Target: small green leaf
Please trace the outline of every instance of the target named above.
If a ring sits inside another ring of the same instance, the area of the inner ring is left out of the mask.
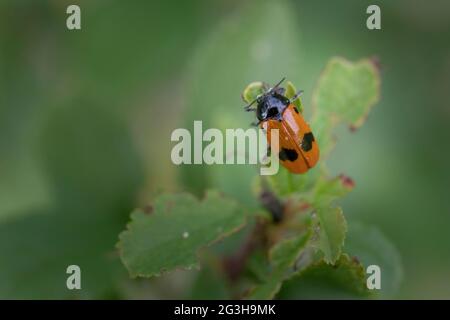
[[[312,121],[312,125],[321,150],[321,157],[329,153],[334,144],[332,133],[334,127],[343,122],[348,124],[350,128],[355,129],[361,126],[364,122],[372,106],[378,101],[380,92],[380,81],[379,72],[374,62],[369,59],[364,59],[357,62],[351,62],[342,58],[333,58],[328,63],[324,70],[316,88],[313,94],[314,116]]]
[[[297,91],[294,85],[289,81],[287,81],[286,86],[286,91],[285,93],[286,97],[290,99],[294,97],[297,92]],[[297,107],[300,113],[303,113],[304,108],[303,107],[300,96],[298,96],[292,103]]]
[[[366,286],[365,271],[362,265],[356,260],[351,258],[344,253],[336,262],[333,267],[322,260],[302,270],[295,274],[289,279],[285,281],[277,298],[286,299],[300,299],[304,298],[313,299],[325,299],[360,298],[369,297],[370,293]]]
[[[119,248],[121,252],[121,259],[133,277],[139,276],[146,277],[158,275],[165,271],[169,271],[179,268],[191,268],[197,265],[197,254],[198,250],[238,230],[244,225],[246,217],[243,210],[239,207],[237,203],[220,195],[216,192],[208,192],[204,200],[200,202],[190,194],[163,195],[156,199],[152,208],[151,212],[147,213],[142,210],[137,210],[131,215],[132,220],[127,229],[120,236]]]
[[[349,229],[347,234],[345,246],[345,251],[352,255],[355,255],[366,267],[370,265],[378,265],[381,270],[381,285],[380,296],[383,298],[392,298],[397,291],[403,278],[403,270],[400,255],[392,243],[376,228],[372,226],[368,227],[353,220],[349,225]]]
[[[314,225],[318,236],[316,244],[318,248],[324,253],[324,261],[327,263],[334,264],[341,254],[347,228],[347,224],[341,208],[339,207],[329,207],[326,206],[322,207],[316,208],[315,221]]]
[[[253,288],[248,297],[250,299],[270,299],[274,297],[280,288],[283,280],[287,277],[286,274],[294,265],[297,260],[304,249],[310,237],[310,232],[298,236],[286,239],[278,243],[271,249],[269,254],[271,263],[273,269],[266,282]]]
[[[270,265],[268,260],[268,256],[266,250],[260,249],[254,252],[248,259],[246,263],[245,276],[253,282],[258,284],[265,283],[268,278],[269,278],[271,269],[270,270]]]
[[[270,184],[270,186],[275,193],[279,196],[285,196],[290,195],[294,193],[302,193],[303,195],[313,190],[317,181],[321,175],[320,167],[314,168],[303,174],[292,174],[286,169],[280,165],[279,171],[277,174],[269,176],[267,180]]]
[[[312,202],[317,206],[325,204],[330,203],[335,200],[343,197],[353,189],[354,183],[352,179],[343,175],[341,175],[332,179],[321,178],[317,183],[313,192],[313,198]]]
[[[263,84],[263,83],[259,81],[260,82],[253,82],[248,85],[244,90],[242,94],[242,96],[245,101],[245,102],[250,103],[254,101],[258,96],[264,93]]]
[[[292,266],[298,256],[305,246],[310,237],[310,232],[298,236],[282,240],[282,241],[278,243],[270,250],[269,255],[270,259],[273,264],[279,268],[286,269],[286,267]]]

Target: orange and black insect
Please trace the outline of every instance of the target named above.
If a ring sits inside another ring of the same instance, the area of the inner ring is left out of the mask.
[[[303,91],[300,91],[290,99],[285,96],[285,89],[280,86],[285,77],[279,83],[272,88],[265,88],[265,92],[259,96],[244,109],[247,111],[256,111],[256,116],[258,120],[255,125],[259,126],[267,132],[267,139],[270,146],[271,138],[271,129],[279,129],[279,152],[278,157],[282,165],[291,172],[300,174],[306,172],[311,168],[315,166],[319,158],[319,148],[314,136],[309,126],[293,103]],[[256,102],[257,108],[251,107]]]

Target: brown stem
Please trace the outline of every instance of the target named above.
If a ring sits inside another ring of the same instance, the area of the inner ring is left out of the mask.
[[[223,263],[224,270],[231,282],[235,282],[240,276],[245,267],[247,261],[251,254],[258,248],[264,245],[265,241],[265,230],[267,223],[261,220],[256,222],[256,224],[253,229],[247,237],[245,241],[238,251],[232,255],[224,258]]]
[[[224,270],[231,282],[235,282],[240,276],[244,269],[249,256],[257,249],[264,246],[267,242],[267,235],[266,229],[269,221],[260,219],[256,221],[256,225],[250,233],[241,247],[236,253],[223,259],[223,264]],[[263,183],[263,190],[260,194],[260,201],[264,208],[271,213],[274,223],[280,223],[283,218],[284,207],[280,200],[276,197],[274,193],[269,190],[266,184]]]
[[[273,222],[276,224],[280,223],[283,219],[284,214],[284,206],[280,200],[276,197],[274,193],[267,189],[264,189],[260,194],[260,201],[266,210],[270,212],[272,216]]]

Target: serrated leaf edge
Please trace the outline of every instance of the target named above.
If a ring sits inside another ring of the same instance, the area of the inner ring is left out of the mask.
[[[341,56],[335,56],[329,60],[324,68],[321,72],[313,90],[312,102],[313,106],[313,115],[316,116],[318,103],[317,102],[318,89],[323,78],[328,71],[332,68],[334,63],[341,63],[348,67],[356,67],[360,65],[368,64],[374,72],[376,80],[376,93],[372,99],[368,104],[366,113],[364,114],[354,123],[347,124],[350,129],[354,130],[362,126],[366,120],[370,111],[375,104],[380,100],[381,92],[381,80],[380,71],[376,64],[372,58],[364,58],[353,62]],[[332,113],[332,122],[335,123],[338,117]]]
[[[135,220],[134,217],[138,214],[146,215],[141,209],[137,208],[131,213],[130,218],[131,218],[127,224],[125,230],[121,232],[118,236],[119,240],[116,244],[116,247],[119,252],[120,259],[127,270],[131,278],[135,278],[139,277],[144,278],[158,277],[178,270],[184,270],[186,271],[195,269],[199,269],[199,262],[194,263],[186,266],[176,266],[170,269],[171,270],[162,269],[158,272],[150,274],[145,274],[137,272],[133,272],[130,267],[128,263],[124,260],[123,251],[124,249],[122,243],[123,238],[127,235],[132,231],[132,224]],[[196,254],[197,260],[199,256],[200,251],[212,245],[237,232],[243,228],[247,223],[248,219],[248,215],[244,215],[244,219],[241,225],[234,228],[229,231],[220,234],[214,239],[202,246],[197,249]],[[185,192],[176,193],[176,195],[187,195],[195,199],[197,203],[201,203],[206,200],[207,196],[214,195],[223,196],[220,192],[213,190],[208,190],[203,198],[199,199],[189,193]],[[238,202],[230,198],[226,198],[228,199],[238,205]]]

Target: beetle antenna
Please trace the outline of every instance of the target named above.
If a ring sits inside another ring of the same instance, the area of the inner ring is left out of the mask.
[[[255,98],[252,102],[243,108],[247,111],[251,111],[253,109],[249,108],[259,99],[257,98],[256,99]]]
[[[283,77],[274,87],[269,89],[269,92],[271,92],[279,87],[281,84],[286,78],[287,77]]]
[[[286,78],[287,77],[283,77],[274,87],[268,89],[264,94],[270,93],[278,88],[281,84]],[[250,107],[259,99],[257,98],[251,102],[251,103],[244,107],[246,111],[251,111]]]

